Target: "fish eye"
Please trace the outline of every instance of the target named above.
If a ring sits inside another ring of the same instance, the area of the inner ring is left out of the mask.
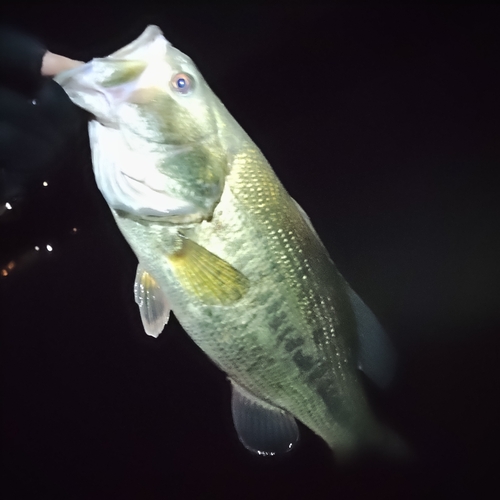
[[[183,95],[186,95],[192,92],[194,86],[194,82],[192,77],[185,73],[178,73],[171,78],[170,84],[173,89],[177,92]]]

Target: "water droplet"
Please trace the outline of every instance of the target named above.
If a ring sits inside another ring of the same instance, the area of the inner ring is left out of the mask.
[[[51,245],[48,244],[47,243],[46,248],[50,253],[53,249],[53,247]]]

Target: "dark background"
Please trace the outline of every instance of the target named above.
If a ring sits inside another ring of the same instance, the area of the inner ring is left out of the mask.
[[[378,414],[406,439],[418,458],[410,464],[363,461],[339,468],[325,444],[303,426],[301,444],[285,458],[267,459],[252,456],[239,443],[231,423],[229,386],[224,376],[189,339],[173,317],[158,340],[145,336],[132,293],[136,261],[113,221],[93,181],[88,150],[84,138],[65,160],[62,168],[14,208],[0,216],[0,267],[9,273],[1,277],[2,437],[3,498],[130,499],[183,498],[421,498],[429,496],[456,498],[495,495],[498,455],[499,288],[498,172],[500,158],[499,89],[500,9],[493,7],[337,7],[209,8],[149,7],[141,2],[133,6],[60,8],[13,5],[3,12],[3,20],[39,37],[51,50],[84,60],[109,54],[137,37],[149,22],[160,26],[168,40],[193,58],[213,89],[262,150],[289,191],[305,209],[344,276],[379,317],[399,351],[400,371],[394,385],[385,395],[369,390]]]

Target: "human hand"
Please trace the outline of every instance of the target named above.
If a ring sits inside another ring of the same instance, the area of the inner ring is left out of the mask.
[[[52,77],[62,72],[84,64],[82,61],[74,60],[51,52],[47,50],[44,55],[42,60],[41,71],[41,75],[44,76]]]

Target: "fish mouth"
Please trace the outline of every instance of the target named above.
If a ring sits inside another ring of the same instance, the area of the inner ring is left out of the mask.
[[[118,50],[111,54],[108,58],[121,59],[127,58],[129,56],[139,49],[143,48],[145,52],[145,50],[148,46],[156,41],[160,37],[164,39],[168,46],[170,44],[163,36],[163,34],[159,27],[154,25],[148,25],[139,37],[127,45]]]

